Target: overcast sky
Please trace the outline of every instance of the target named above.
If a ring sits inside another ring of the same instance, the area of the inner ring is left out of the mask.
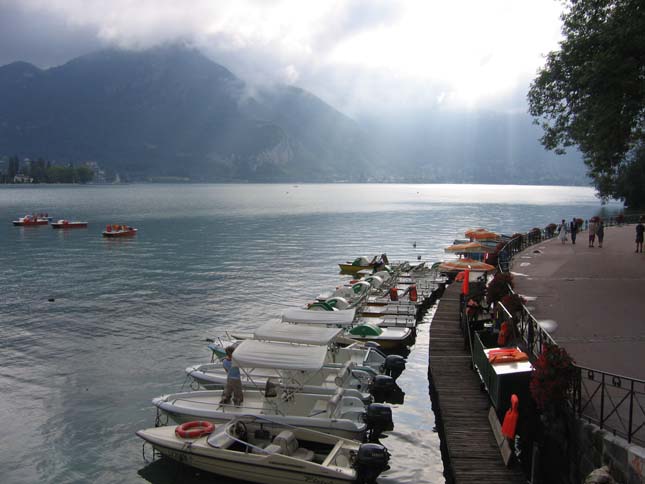
[[[308,90],[350,115],[413,109],[525,111],[528,86],[545,54],[556,48],[559,39],[561,2],[552,0],[236,0],[0,0],[0,66],[20,59],[44,68],[59,65],[77,56],[108,46],[142,49],[166,42],[182,41],[192,45],[245,80],[254,83],[290,83]]]

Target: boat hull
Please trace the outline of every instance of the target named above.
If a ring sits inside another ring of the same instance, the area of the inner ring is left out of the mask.
[[[244,417],[218,427],[209,437],[181,438],[176,435],[174,427],[159,427],[138,431],[137,436],[149,443],[163,455],[190,466],[215,474],[260,483],[347,483],[356,481],[357,473],[352,467],[348,457],[359,450],[361,444],[356,441],[346,440],[327,434],[321,434],[300,428],[284,428],[273,421]],[[295,437],[297,442],[318,446],[318,456],[312,451],[309,458],[302,454],[300,456],[274,451],[267,453],[260,451],[280,433],[280,429],[289,430]],[[269,437],[244,438],[240,441],[234,430],[238,422],[244,422],[249,434],[256,435],[258,431],[267,433]],[[340,466],[340,459],[344,459],[344,465]]]
[[[29,221],[25,221],[17,220],[12,222],[14,226],[36,226],[47,225],[49,224],[48,220]]]
[[[110,238],[128,237],[135,236],[137,233],[138,229],[131,229],[133,230],[123,231],[110,231],[112,232],[104,231],[102,233],[103,237]]]
[[[342,385],[345,395],[358,398],[367,404],[372,403],[372,397],[367,391],[370,377],[375,375],[366,373],[363,379],[344,377],[339,383],[334,377],[340,375],[343,369],[341,366],[330,366],[324,371],[330,375],[323,381],[315,381],[315,384],[304,384],[300,385],[296,382],[291,386],[304,393],[327,395],[333,395]],[[226,372],[220,364],[216,363],[186,368],[186,373],[203,388],[208,390],[225,388],[227,379]],[[243,389],[254,389],[260,387],[264,387],[269,379],[282,380],[281,373],[273,371],[263,371],[258,371],[243,372],[241,376]],[[358,369],[353,367],[348,371],[358,373]]]
[[[152,444],[162,455],[195,468],[221,476],[262,484],[307,483],[336,484],[356,482],[353,478],[341,479],[331,477],[306,474],[301,469],[282,469],[272,466],[266,466],[260,465],[256,462],[241,462],[220,458],[204,457],[194,452],[166,447],[159,444]]]
[[[280,399],[262,399],[251,403],[253,392],[245,391],[245,403],[239,407],[232,405],[223,405],[219,403],[222,392],[217,390],[211,390],[161,396],[153,399],[152,404],[178,424],[196,420],[206,420],[218,424],[222,424],[242,415],[254,415],[267,417],[279,424],[284,424],[306,428],[354,440],[362,440],[366,430],[366,425],[359,416],[365,411],[365,404],[359,399],[348,398],[356,405],[352,408],[345,407],[348,416],[328,417],[325,411],[325,402],[329,400],[329,396],[315,395],[308,397],[321,400],[322,405],[314,407],[304,413],[295,414],[289,409],[299,404],[294,400],[280,403]],[[349,413],[354,418],[348,419]]]
[[[88,222],[74,222],[62,223],[54,222],[49,225],[51,225],[53,229],[66,229],[83,228],[87,228],[88,226]]]
[[[344,264],[340,263],[339,265],[340,271],[346,274],[356,274],[360,271],[362,270],[371,269],[375,266],[372,265],[368,266],[361,266],[353,265],[350,263],[346,263]]]

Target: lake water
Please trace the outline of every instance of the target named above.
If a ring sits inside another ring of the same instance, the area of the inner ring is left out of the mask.
[[[4,443],[0,448],[0,480],[5,483],[132,482],[203,482],[202,476],[164,461],[145,464],[136,430],[154,425],[153,397],[179,390],[185,381],[184,367],[210,359],[203,339],[231,330],[250,330],[281,313],[286,307],[301,306],[319,294],[348,280],[337,272],[337,263],[362,255],[388,254],[391,260],[441,260],[445,248],[466,229],[477,225],[508,234],[575,217],[588,218],[602,209],[589,188],[470,185],[238,185],[0,186],[0,419]],[[392,469],[381,477],[380,483],[442,483],[442,464],[427,389],[427,329],[423,327],[401,383],[407,401],[394,409],[396,431],[383,442],[393,452]],[[46,212],[55,217],[90,221],[89,229],[61,231],[46,227],[15,228],[9,221],[33,212]],[[126,223],[140,228],[137,236],[129,240],[106,240],[100,236],[105,223]],[[603,208],[608,214],[618,209],[616,205]]]

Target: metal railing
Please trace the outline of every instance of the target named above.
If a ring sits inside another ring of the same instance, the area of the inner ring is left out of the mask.
[[[577,416],[626,439],[629,443],[634,442],[645,445],[645,381],[598,370],[574,365],[576,375],[570,395],[569,404]],[[497,317],[511,318],[516,322],[519,336],[532,359],[536,359],[541,352],[544,343],[557,345],[556,341],[543,329],[535,318],[523,304],[518,314],[512,315],[500,302],[499,307],[504,313]],[[542,229],[539,234],[535,231],[510,239],[499,252],[498,269],[502,272],[508,272],[513,256],[529,247],[552,237],[556,234]],[[642,216],[636,215],[626,216],[623,220],[612,218],[604,220],[606,226],[623,225],[628,220],[635,224]],[[587,220],[581,230],[586,230],[588,226]]]
[[[624,438],[629,442],[634,442],[645,446],[645,381],[631,378],[593,369],[582,367],[575,365],[576,375],[574,382],[571,403],[574,410],[577,415],[611,432]]]

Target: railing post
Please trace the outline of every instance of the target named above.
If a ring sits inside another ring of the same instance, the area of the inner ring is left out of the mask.
[[[629,408],[628,431],[628,435],[627,437],[628,443],[631,443],[632,436],[633,414],[634,387],[634,380],[631,380],[630,391],[630,403]]]
[[[582,411],[582,369],[578,367],[577,366],[578,374],[578,378],[577,387],[578,397],[577,401],[578,405],[577,413],[580,418]]]
[[[529,347],[534,354],[535,357],[535,353],[533,345],[534,345],[533,338],[534,340],[534,334],[532,321],[529,319],[527,322],[527,341],[528,349]]]
[[[600,414],[600,428],[602,429],[604,426],[604,419],[605,389],[605,374],[603,371],[601,381],[601,396],[600,409],[601,407]]]

